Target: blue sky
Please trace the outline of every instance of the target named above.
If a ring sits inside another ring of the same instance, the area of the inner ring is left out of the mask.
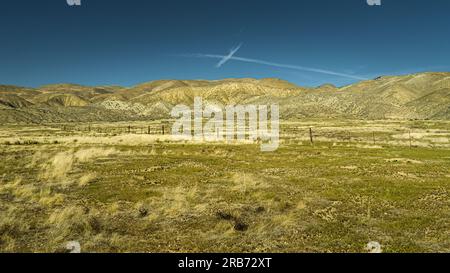
[[[90,85],[122,85],[126,86],[157,79],[216,79],[236,77],[277,77],[305,86],[314,86],[326,83],[332,83],[340,86],[354,82],[359,78],[371,78],[387,74],[402,74],[429,71],[450,71],[450,0],[382,0],[382,6],[368,6],[365,0],[294,0],[290,1],[240,0],[217,1],[213,0],[167,0],[163,1],[131,0],[81,0],[81,7],[69,7],[65,0],[4,0],[1,5],[0,28],[0,84],[11,84],[34,87],[45,84],[66,82]],[[238,58],[262,61],[266,63],[248,62],[232,59],[220,67],[215,67],[220,59],[200,57],[206,55],[225,55],[241,42],[243,46],[233,55]],[[338,74],[322,73],[315,70],[332,72]]]

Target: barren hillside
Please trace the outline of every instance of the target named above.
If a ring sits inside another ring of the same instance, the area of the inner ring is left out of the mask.
[[[265,104],[276,103],[280,105],[281,116],[286,119],[308,117],[368,119],[450,119],[450,73],[438,72],[440,73],[424,73],[402,76],[387,76],[365,81],[342,87],[338,87],[328,84],[315,88],[304,88],[279,79],[228,79],[212,81],[200,80],[161,80],[144,83],[129,88],[117,86],[84,86],[72,84],[60,84],[48,85],[37,88],[30,88],[0,85],[0,123],[29,123],[75,121],[108,121],[154,119],[169,117],[170,110],[174,105],[181,104],[191,105],[195,97],[202,97],[204,101],[220,105],[237,104]]]

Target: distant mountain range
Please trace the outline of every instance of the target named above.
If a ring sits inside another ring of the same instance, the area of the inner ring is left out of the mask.
[[[158,80],[127,88],[118,86],[85,86],[73,84],[55,84],[34,88],[0,85],[0,123],[31,123],[142,120],[168,118],[173,105],[182,104],[191,105],[195,97],[203,97],[203,100],[220,105],[237,104],[279,104],[281,117],[285,119],[310,117],[325,118],[380,119],[450,119],[450,72],[431,72],[402,76],[385,76],[338,88],[329,84],[314,88],[301,87],[283,80],[271,78],[265,79],[228,79],[212,81],[200,80]]]

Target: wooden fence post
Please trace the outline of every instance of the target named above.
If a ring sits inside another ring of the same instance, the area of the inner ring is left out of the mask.
[[[314,144],[313,135],[312,128],[309,128],[310,141],[312,145]]]
[[[412,147],[412,143],[411,130],[409,130],[409,145],[411,149]]]

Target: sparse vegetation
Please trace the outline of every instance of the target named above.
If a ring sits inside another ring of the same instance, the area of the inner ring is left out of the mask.
[[[449,106],[450,100],[450,72],[430,72],[409,75],[380,77],[372,80],[358,82],[345,87],[336,87],[332,85],[323,85],[315,88],[303,87],[278,79],[228,79],[215,81],[193,80],[170,80],[154,81],[130,87],[93,87],[70,84],[61,84],[49,85],[34,89],[0,85],[0,123],[27,123],[98,122],[132,121],[170,118],[170,110],[177,104],[191,105],[195,96],[202,96],[203,100],[220,105],[241,104],[267,105],[275,103],[280,105],[280,114],[283,119],[308,118],[394,119],[415,120],[445,120],[450,118]]]
[[[280,149],[272,153],[261,153],[257,143],[195,143],[170,141],[170,136],[141,134],[139,129],[130,134],[125,130],[112,135],[108,131],[127,127],[116,123],[93,123],[90,131],[73,129],[68,132],[60,128],[78,127],[74,124],[47,126],[3,126],[0,151],[0,252],[62,252],[69,241],[79,241],[84,252],[199,252],[235,251],[254,252],[363,252],[370,241],[380,242],[385,252],[448,252],[450,248],[450,222],[447,217],[450,210],[450,164],[449,149],[450,123],[442,121],[383,121],[317,120],[282,122]],[[147,123],[134,122],[132,128],[147,128]],[[313,129],[314,143],[310,143],[309,127]]]

